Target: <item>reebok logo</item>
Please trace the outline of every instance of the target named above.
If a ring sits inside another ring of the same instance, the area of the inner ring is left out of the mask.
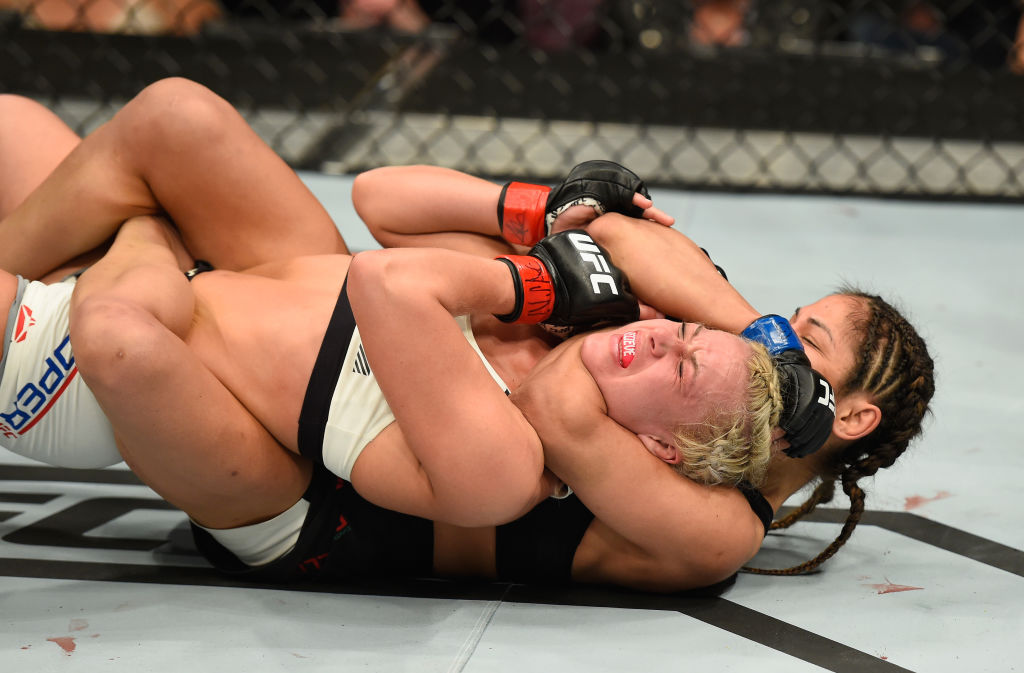
[[[13,341],[17,343],[23,342],[27,338],[28,329],[36,324],[31,308],[22,304],[19,310],[18,316],[16,322],[14,332]]]

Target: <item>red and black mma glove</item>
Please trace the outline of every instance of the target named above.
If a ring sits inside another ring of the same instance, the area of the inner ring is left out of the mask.
[[[508,255],[496,257],[510,268],[515,288],[515,307],[511,313],[497,316],[503,322],[548,325],[583,330],[605,325],[635,322],[639,316],[639,303],[630,290],[628,280],[622,271],[610,263],[607,252],[582,230],[570,230],[545,238],[532,248],[528,255]]]
[[[803,346],[787,319],[777,315],[766,315],[756,320],[741,332],[742,337],[764,345],[772,356],[780,379],[783,403],[779,426],[785,433],[790,446],[783,451],[791,457],[798,458],[807,456],[821,448],[830,436],[835,416],[835,406],[833,390],[827,379],[812,368]]]
[[[639,218],[644,210],[633,204],[634,194],[638,192],[650,199],[649,193],[643,181],[632,171],[614,162],[602,160],[590,160],[577,165],[560,184],[553,188],[520,182],[509,182],[504,185],[498,201],[498,221],[501,234],[506,241],[518,245],[534,245],[549,234],[554,222],[560,214],[574,206],[583,205],[592,207],[599,215],[608,212],[615,212]]]

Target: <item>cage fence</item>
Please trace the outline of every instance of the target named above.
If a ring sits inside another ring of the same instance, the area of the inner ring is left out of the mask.
[[[385,164],[429,163],[486,176],[555,179],[580,160],[599,157],[621,161],[655,184],[684,188],[1004,200],[1024,199],[1024,53],[1017,49],[1023,8],[1006,0],[832,0],[334,0],[0,0],[0,91],[30,95],[51,107],[80,133],[89,133],[150,82],[178,75],[201,82],[232,102],[271,146],[295,168],[347,174]]]

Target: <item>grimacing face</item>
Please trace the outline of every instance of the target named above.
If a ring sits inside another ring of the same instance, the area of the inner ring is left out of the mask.
[[[638,435],[652,435],[671,442],[675,428],[682,424],[703,422],[711,410],[743,407],[749,376],[746,361],[753,355],[750,345],[739,337],[692,323],[679,323],[663,319],[637,322],[609,331],[599,332],[586,336],[580,352],[584,365],[596,382],[607,405],[609,417]]]

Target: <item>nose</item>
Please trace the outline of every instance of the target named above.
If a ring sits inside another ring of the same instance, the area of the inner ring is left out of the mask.
[[[655,337],[652,341],[652,349],[655,356],[660,357],[668,356],[681,357],[686,357],[693,351],[694,345],[691,340],[687,339],[677,333],[670,336]]]

